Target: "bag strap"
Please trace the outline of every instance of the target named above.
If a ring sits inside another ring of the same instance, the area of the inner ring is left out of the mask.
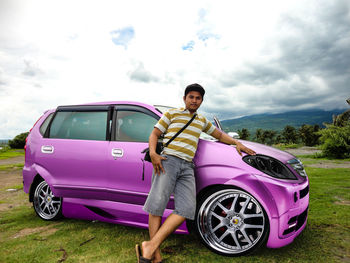
[[[166,148],[180,133],[190,125],[190,123],[194,120],[197,115],[198,114],[194,114],[192,118],[188,121],[188,123],[177,132],[165,145]]]

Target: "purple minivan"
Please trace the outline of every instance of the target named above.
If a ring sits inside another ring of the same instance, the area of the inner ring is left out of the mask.
[[[136,102],[119,101],[57,107],[56,110],[47,110],[31,130],[26,143],[25,164],[23,170],[24,191],[29,194],[29,199],[39,217],[45,220],[52,220],[62,217],[101,221],[145,228],[148,228],[148,215],[142,208],[151,186],[152,164],[144,160],[143,150],[148,147],[148,138],[155,124],[166,108],[161,106],[152,106]],[[221,143],[204,133],[199,141],[197,153],[194,159],[197,191],[197,209],[195,221],[185,221],[175,232],[186,234],[193,230],[208,248],[219,254],[229,256],[239,256],[253,251],[263,244],[271,248],[281,247],[291,243],[306,227],[309,201],[309,181],[302,164],[295,156],[283,151],[257,143],[242,140],[243,144],[257,152],[255,156],[246,155],[240,156],[234,147]],[[171,196],[163,220],[174,210],[174,200]],[[221,124],[216,118],[215,122],[219,129]]]

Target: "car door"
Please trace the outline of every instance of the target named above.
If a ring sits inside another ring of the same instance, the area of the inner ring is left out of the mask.
[[[143,150],[148,147],[148,142],[149,136],[153,129],[156,123],[160,117],[150,110],[140,106],[126,105],[116,105],[113,118],[112,139],[109,147],[108,164],[108,173],[107,177],[110,196],[110,200],[118,202],[140,205],[144,204],[151,185],[151,180],[153,167],[152,164],[143,160],[144,156]]]
[[[97,199],[108,199],[105,189],[106,181],[106,163],[110,134],[111,111],[109,106],[79,106],[59,107],[56,111],[42,140],[41,151],[37,153],[37,164],[46,170],[51,179],[53,193],[58,196],[80,198]]]

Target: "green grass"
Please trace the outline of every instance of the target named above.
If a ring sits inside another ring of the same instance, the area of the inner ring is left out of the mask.
[[[167,259],[166,263],[177,262],[283,262],[348,262],[350,258],[350,169],[326,169],[306,167],[310,182],[310,207],[307,227],[293,243],[285,247],[277,249],[269,249],[264,247],[252,255],[236,258],[223,257],[213,253],[204,247],[195,235],[171,235],[162,246],[164,252],[163,257]],[[0,213],[0,262],[59,262],[63,255],[63,251],[56,251],[61,248],[65,250],[67,254],[66,262],[135,262],[134,245],[148,238],[148,230],[104,223],[69,219],[64,219],[53,222],[47,222],[38,218],[32,208],[27,206],[20,206]],[[58,230],[50,235],[46,234],[48,230],[34,233],[25,236],[13,238],[24,229],[36,229],[40,226]],[[22,192],[17,192],[22,198],[27,200],[28,196]]]
[[[22,156],[24,156],[25,152],[24,154],[24,149],[11,149],[7,147],[3,148],[5,149],[0,150],[0,159],[5,159],[13,157]]]
[[[303,146],[302,144],[276,144],[272,145],[272,146],[281,150],[283,150],[294,149],[299,148]]]
[[[4,171],[17,170],[21,169],[25,166],[24,165],[23,163],[19,163],[15,164],[12,164],[0,165],[0,171]]]

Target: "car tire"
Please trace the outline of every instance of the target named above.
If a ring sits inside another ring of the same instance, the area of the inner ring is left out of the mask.
[[[253,252],[266,242],[269,231],[269,221],[266,213],[262,205],[250,194],[240,189],[228,188],[223,186],[213,188],[200,199],[196,214],[195,223],[195,230],[206,247],[218,254],[226,256],[242,256]]]
[[[62,199],[63,198],[54,196],[50,187],[46,182],[47,181],[40,181],[36,186],[34,191],[33,200],[33,206],[36,213],[41,219],[46,220],[54,220],[58,219],[62,217]]]

